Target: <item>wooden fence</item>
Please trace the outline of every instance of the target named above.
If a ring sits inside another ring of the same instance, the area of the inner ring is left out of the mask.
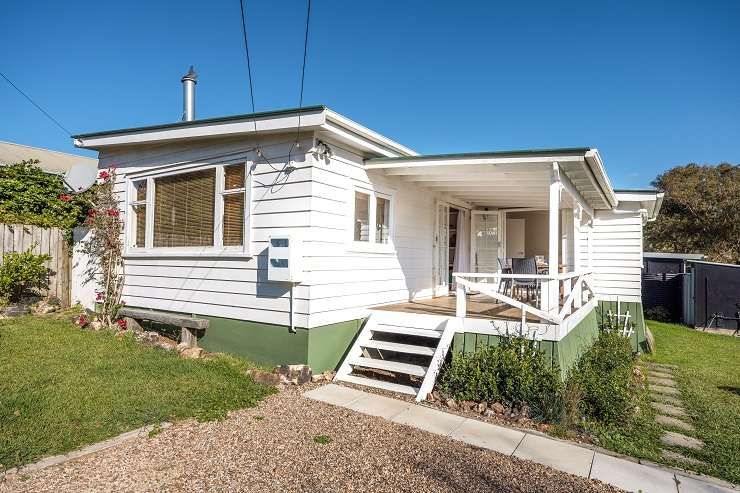
[[[36,226],[13,224],[0,224],[0,264],[4,254],[10,252],[22,252],[28,250],[32,245],[34,254],[46,254],[52,257],[47,264],[50,270],[49,290],[41,294],[48,296],[55,296],[61,300],[62,306],[70,306],[71,286],[70,279],[71,263],[69,246],[63,235],[63,231],[57,228],[44,228]]]

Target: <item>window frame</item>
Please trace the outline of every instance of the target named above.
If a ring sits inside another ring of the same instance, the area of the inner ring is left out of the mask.
[[[351,209],[349,213],[349,226],[347,246],[347,251],[358,252],[381,253],[391,253],[395,251],[394,241],[395,235],[395,222],[394,218],[395,204],[395,190],[387,189],[375,186],[371,188],[356,185],[350,188],[349,202]],[[355,241],[354,237],[355,217],[355,193],[362,193],[369,196],[368,212],[369,218],[369,237],[368,241]],[[389,204],[388,217],[388,243],[377,243],[377,199],[378,197],[388,200]]]
[[[124,257],[252,257],[251,247],[252,185],[252,162],[248,160],[235,160],[221,163],[198,164],[174,169],[145,171],[129,174],[126,178],[126,211],[124,240],[125,244]],[[154,209],[156,189],[156,179],[176,175],[206,170],[215,168],[214,227],[213,235],[215,243],[211,246],[177,247],[154,247]],[[223,227],[224,195],[244,194],[243,246],[223,246]],[[245,167],[245,183],[243,188],[226,190],[224,181],[225,177],[224,167],[242,163]],[[134,246],[136,232],[134,207],[138,205],[146,205],[145,247]],[[136,200],[136,182],[147,180],[147,196],[145,201]]]

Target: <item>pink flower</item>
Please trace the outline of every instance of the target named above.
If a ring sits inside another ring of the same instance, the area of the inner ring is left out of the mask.
[[[119,217],[120,213],[118,210],[114,209],[109,209],[106,211],[108,216],[115,217]]]
[[[127,328],[127,324],[126,320],[122,319],[120,319],[116,321],[117,324],[121,330],[126,330]]]
[[[58,196],[59,200],[66,202],[70,201],[72,198],[72,196],[68,194],[62,194]]]
[[[87,212],[87,216],[91,218],[95,216],[96,214],[96,213],[95,209],[89,209]]]
[[[120,304],[124,306],[126,305],[126,301],[125,300],[121,300],[120,303]]]
[[[104,170],[99,173],[99,178],[104,179],[104,180],[110,178],[110,173],[107,171]]]
[[[102,292],[98,292],[96,296],[96,301],[101,301],[105,298],[104,297]]]
[[[78,319],[78,325],[81,327],[85,327],[89,322],[87,318],[86,318],[84,314],[81,314]]]

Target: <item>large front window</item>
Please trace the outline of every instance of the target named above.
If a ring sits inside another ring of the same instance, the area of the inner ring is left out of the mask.
[[[133,180],[130,195],[129,247],[133,248],[132,252],[156,250],[160,251],[195,250],[207,253],[217,250],[244,251],[246,232],[247,173],[245,163],[213,166],[175,174],[155,175]]]
[[[357,187],[352,198],[354,207],[352,214],[352,248],[360,250],[377,251],[388,251],[392,246],[392,194]]]

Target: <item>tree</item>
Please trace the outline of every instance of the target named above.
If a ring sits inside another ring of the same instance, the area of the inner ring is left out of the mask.
[[[740,263],[740,166],[723,163],[716,166],[702,166],[692,163],[685,166],[678,166],[658,176],[652,185],[665,193],[664,202],[657,220],[648,224],[645,230],[645,250],[687,253],[703,253],[712,261],[727,263]]]

